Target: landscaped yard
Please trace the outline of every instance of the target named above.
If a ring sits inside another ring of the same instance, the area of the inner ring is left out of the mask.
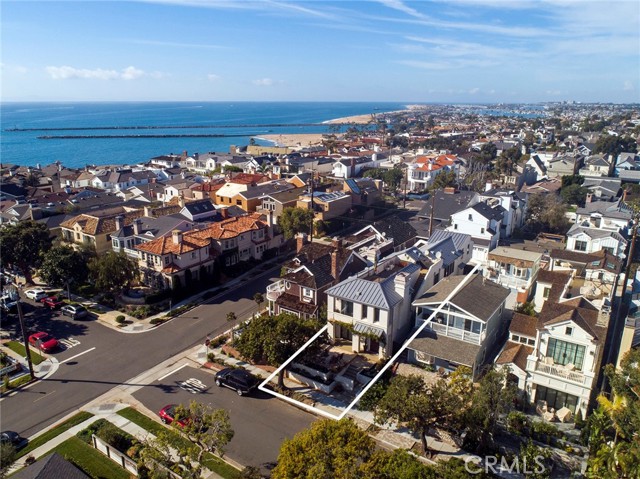
[[[134,423],[155,435],[163,431],[169,431],[174,437],[176,441],[184,445],[188,445],[191,443],[187,438],[176,432],[164,426],[144,415],[134,409],[129,407],[118,411],[118,414]],[[210,453],[205,453],[205,460],[201,463],[210,470],[227,479],[236,479],[240,477],[240,471],[214,455]]]
[[[119,466],[100,452],[87,444],[77,437],[72,437],[62,443],[50,452],[56,452],[60,454],[75,465],[92,478],[97,479],[107,478],[112,479],[129,479],[131,476],[129,472]]]
[[[26,351],[24,345],[16,341],[9,341],[4,344],[5,346],[17,353],[23,357],[26,357]],[[32,349],[34,348],[30,348],[30,353],[32,362],[35,366],[39,364],[46,359]]]
[[[85,421],[94,415],[88,412],[81,411],[62,423],[58,425],[34,439],[29,442],[26,446],[17,452],[17,456],[18,458],[26,455],[37,448],[71,428]]]

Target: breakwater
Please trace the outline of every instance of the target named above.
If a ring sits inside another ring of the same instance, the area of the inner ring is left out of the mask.
[[[162,125],[158,126],[154,125],[124,126],[101,126],[53,127],[37,127],[21,128],[17,127],[11,128],[7,128],[3,131],[14,132],[49,131],[80,131],[103,130],[142,130],[165,129],[214,129],[237,128],[257,128],[280,127],[296,127],[323,126],[323,123],[296,123],[292,124],[286,123],[278,123],[260,124],[252,123],[250,124],[237,124],[215,125]]]
[[[48,135],[38,136],[37,139],[45,140],[60,139],[135,139],[158,138],[223,138],[238,137],[257,136],[264,133],[247,133],[243,134],[142,134],[138,135],[134,134],[112,135]]]

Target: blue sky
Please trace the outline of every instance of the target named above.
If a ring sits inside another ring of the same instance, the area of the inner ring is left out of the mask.
[[[587,102],[640,102],[640,4],[637,0],[604,2],[559,0],[325,1],[176,0],[120,1],[1,1],[1,97],[3,101],[114,101],[119,100],[272,101],[517,102],[572,100]]]

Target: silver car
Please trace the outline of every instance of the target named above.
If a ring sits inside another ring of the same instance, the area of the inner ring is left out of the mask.
[[[88,316],[88,310],[84,306],[78,305],[64,305],[60,310],[64,316],[69,316],[74,320],[82,318]]]

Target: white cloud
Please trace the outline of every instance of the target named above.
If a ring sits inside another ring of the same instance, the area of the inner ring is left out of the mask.
[[[0,63],[0,70],[1,70],[8,73],[14,73],[22,75],[27,73],[28,71],[29,70],[25,67],[20,65],[14,65],[10,64]]]
[[[475,88],[470,89],[468,93],[473,95],[478,93],[480,92],[480,88],[475,87]]]
[[[272,79],[268,78],[262,78],[264,79],[259,79],[253,80],[253,84],[259,86],[270,86],[274,84],[274,82]]]
[[[69,66],[47,66],[45,69],[52,79],[56,80],[77,79],[118,80],[116,79],[129,80],[133,80],[141,77],[145,75],[144,71],[132,66],[127,67],[119,72],[116,70],[108,70],[99,68],[95,69],[81,69]]]
[[[425,16],[413,8],[406,5],[400,0],[377,0],[382,4],[387,7],[395,10],[400,11],[414,17],[419,18],[425,18]]]
[[[216,74],[211,73],[207,75],[207,79],[211,81],[216,81],[220,79],[220,76]]]
[[[626,91],[633,91],[634,89],[633,83],[631,81],[627,80],[626,80],[623,85],[623,90]]]
[[[144,75],[144,71],[136,68],[132,66],[129,66],[122,71],[121,78],[125,80],[133,80],[139,78]]]

